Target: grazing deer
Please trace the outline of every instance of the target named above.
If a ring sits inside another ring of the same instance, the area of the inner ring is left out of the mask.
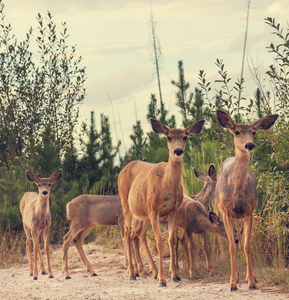
[[[23,196],[20,202],[20,209],[22,216],[23,225],[27,240],[26,243],[26,248],[29,264],[30,276],[34,275],[32,279],[37,280],[38,276],[37,259],[38,254],[40,262],[40,267],[42,274],[46,274],[44,264],[41,255],[39,242],[39,238],[41,231],[43,232],[44,246],[47,258],[47,266],[49,278],[53,278],[53,276],[50,264],[49,253],[49,229],[51,222],[51,215],[49,207],[49,197],[52,184],[61,178],[62,170],[60,169],[52,174],[49,178],[38,178],[33,172],[27,171],[27,176],[30,181],[35,183],[38,187],[39,193],[33,192],[26,192]],[[31,250],[31,237],[33,242],[34,260],[34,267],[33,269]]]
[[[88,271],[93,276],[97,276],[88,260],[87,259],[84,253],[82,245],[84,239],[96,225],[101,226],[106,226],[119,225],[121,232],[122,240],[124,236],[124,221],[121,202],[119,195],[92,195],[84,194],[75,198],[67,204],[67,217],[70,222],[70,229],[63,239],[63,272],[66,279],[70,279],[68,268],[68,252],[71,241],[73,241],[80,255],[80,256]]]
[[[224,128],[229,129],[234,136],[235,152],[235,157],[227,158],[223,163],[218,177],[215,194],[219,207],[223,215],[223,219],[229,242],[229,246],[231,258],[231,269],[230,290],[233,291],[237,290],[238,274],[236,263],[236,247],[234,243],[234,234],[233,219],[243,219],[243,225],[244,247],[247,263],[247,272],[246,279],[250,290],[256,289],[256,281],[251,262],[250,254],[251,248],[250,243],[253,218],[253,213],[257,204],[257,195],[255,178],[252,171],[249,166],[250,156],[251,151],[256,147],[253,141],[256,130],[266,130],[270,128],[277,119],[278,115],[271,115],[260,119],[250,124],[235,124],[229,115],[221,110],[217,110],[217,116],[219,124]]]
[[[127,252],[129,276],[131,280],[136,280],[136,275],[132,264],[131,247],[131,224],[133,215],[142,220],[150,220],[156,239],[159,256],[159,263],[158,280],[160,286],[166,286],[165,276],[163,270],[163,242],[161,236],[159,217],[168,215],[169,238],[169,245],[171,257],[170,264],[170,270],[174,281],[180,280],[175,265],[174,251],[176,240],[176,211],[183,199],[182,171],[183,167],[183,156],[187,139],[190,135],[199,133],[202,129],[204,124],[204,120],[198,121],[184,129],[170,129],[157,120],[151,119],[151,124],[155,133],[165,135],[168,141],[169,161],[156,164],[140,161],[133,161],[126,165],[121,171],[118,178],[118,185],[123,209],[125,224],[125,239]]]
[[[226,240],[228,240],[224,226],[215,213],[211,212],[207,213],[205,206],[203,204],[209,205],[214,197],[216,182],[216,171],[213,165],[210,165],[208,172],[209,176],[208,176],[201,172],[194,169],[194,172],[197,178],[205,182],[205,185],[197,195],[193,196],[184,195],[183,201],[177,211],[177,217],[176,224],[178,228],[184,229],[184,233],[181,239],[182,244],[187,267],[191,278],[194,277],[195,272],[194,271],[193,259],[194,255],[195,241],[193,234],[201,234],[202,241],[207,261],[207,268],[211,275],[214,273],[205,237],[207,231],[217,234]],[[146,235],[146,231],[150,224],[151,223],[147,221],[143,223],[133,219],[133,228],[135,228],[133,239],[135,256],[136,254],[137,265],[136,269],[141,273],[143,273],[144,267],[139,252],[139,242],[140,242],[145,252],[150,269],[153,275],[155,274],[156,268],[148,248],[145,236]],[[164,217],[159,221],[163,224],[167,224],[167,217]],[[176,244],[176,264],[178,269],[177,250],[178,246]]]

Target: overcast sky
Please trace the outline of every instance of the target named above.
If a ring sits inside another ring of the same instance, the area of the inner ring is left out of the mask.
[[[65,21],[68,26],[69,38],[68,42],[72,45],[77,45],[77,54],[83,56],[83,66],[87,66],[87,96],[81,108],[81,120],[89,119],[91,111],[95,111],[98,125],[100,112],[109,116],[115,144],[117,137],[124,140],[122,146],[128,148],[130,141],[129,136],[138,117],[141,121],[146,133],[150,126],[146,120],[147,107],[152,93],[158,94],[157,81],[153,62],[150,18],[152,11],[156,25],[155,30],[161,45],[161,80],[163,99],[170,114],[175,114],[180,121],[178,110],[175,104],[175,89],[170,82],[178,76],[177,62],[183,59],[186,79],[191,83],[191,92],[197,85],[199,70],[205,70],[209,80],[214,81],[217,77],[216,58],[223,59],[227,70],[234,83],[240,76],[248,4],[247,0],[157,0],[153,1],[137,0],[24,0],[5,0],[5,10],[7,19],[11,24],[18,40],[22,40],[30,26],[37,28],[36,14],[40,13],[44,16],[49,9],[58,25]],[[264,17],[273,17],[285,27],[289,12],[289,0],[251,0],[249,19],[249,26],[244,76],[246,89],[243,95],[250,98],[256,88],[248,70],[247,60],[253,60],[262,78],[272,61],[272,56],[266,48],[273,38],[270,27],[264,23]],[[110,105],[109,96],[112,102]]]

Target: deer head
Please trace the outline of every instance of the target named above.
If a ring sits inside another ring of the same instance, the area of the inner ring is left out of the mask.
[[[168,141],[169,157],[173,160],[182,160],[185,148],[187,138],[191,135],[195,135],[199,133],[202,129],[205,121],[203,120],[198,121],[190,125],[184,129],[171,129],[167,127],[160,122],[152,118],[150,119],[152,127],[155,133],[165,135]]]
[[[255,134],[257,130],[266,130],[270,128],[274,123],[278,117],[277,114],[264,117],[250,124],[235,124],[231,117],[226,113],[220,110],[217,110],[217,115],[219,124],[224,128],[229,129],[234,136],[234,142],[236,151],[247,152],[251,152],[255,148],[254,139]]]
[[[55,172],[48,178],[38,178],[38,176],[32,172],[31,171],[27,171],[27,176],[30,181],[35,183],[38,187],[39,191],[39,195],[42,197],[49,197],[50,192],[52,183],[59,180],[61,177],[62,171],[60,168],[59,170]]]

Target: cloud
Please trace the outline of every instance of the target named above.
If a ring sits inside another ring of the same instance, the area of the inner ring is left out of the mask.
[[[140,92],[145,89],[150,85],[151,79],[151,70],[142,70],[134,68],[123,68],[107,74],[104,76],[91,79],[87,84],[87,94],[86,105],[97,105],[98,109],[102,109],[109,102],[108,96],[110,96],[111,100],[117,105],[125,101],[135,93]]]

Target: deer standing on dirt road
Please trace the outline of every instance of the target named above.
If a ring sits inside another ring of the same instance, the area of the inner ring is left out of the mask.
[[[53,276],[50,264],[49,253],[49,229],[51,222],[51,215],[49,207],[49,199],[51,186],[54,182],[59,180],[63,171],[60,169],[52,174],[49,178],[38,178],[33,172],[27,171],[27,176],[30,181],[35,183],[38,187],[39,193],[33,192],[26,192],[23,196],[20,202],[20,210],[22,215],[23,225],[27,240],[26,243],[26,248],[29,264],[30,275],[33,275],[33,279],[37,280],[38,276],[37,259],[37,254],[39,257],[41,273],[46,275],[44,264],[41,255],[39,242],[39,238],[41,231],[43,232],[44,246],[47,258],[47,267],[49,278],[53,278]],[[33,267],[31,251],[31,238],[33,242],[34,262],[34,269]]]
[[[97,276],[84,253],[82,245],[84,239],[96,225],[101,226],[106,226],[119,225],[121,233],[122,239],[124,234],[124,221],[121,202],[119,195],[92,195],[84,194],[75,198],[67,204],[67,217],[70,222],[70,229],[63,239],[63,251],[62,270],[66,279],[70,279],[68,268],[68,252],[71,241],[73,241],[79,253],[84,264],[85,264],[88,271],[92,276]]]
[[[215,194],[219,207],[223,215],[223,219],[228,237],[229,241],[229,246],[231,258],[231,269],[230,290],[233,291],[237,290],[238,274],[236,263],[236,247],[234,241],[234,232],[233,219],[243,219],[243,225],[244,247],[247,263],[247,271],[246,279],[250,290],[256,289],[256,281],[252,266],[250,257],[251,247],[250,243],[253,218],[253,213],[257,204],[257,195],[255,178],[252,171],[249,166],[250,154],[255,147],[253,141],[256,130],[266,130],[270,128],[277,119],[278,115],[271,115],[260,119],[250,124],[235,124],[229,115],[221,110],[217,110],[217,117],[220,125],[224,128],[229,129],[234,136],[235,152],[235,157],[227,158],[223,163],[218,177]]]
[[[170,263],[170,271],[174,281],[180,280],[175,263],[174,251],[176,240],[176,212],[182,201],[183,197],[182,172],[183,166],[183,156],[187,139],[190,135],[199,133],[202,130],[205,120],[198,121],[184,129],[170,129],[157,120],[151,119],[151,124],[155,133],[165,135],[168,141],[169,161],[155,164],[139,161],[133,161],[126,165],[121,171],[118,178],[118,185],[123,209],[125,224],[125,239],[127,252],[129,276],[131,280],[136,280],[136,275],[132,264],[131,241],[131,224],[133,215],[142,220],[150,220],[156,239],[159,256],[159,267],[158,276],[159,286],[166,286],[165,276],[163,270],[163,242],[161,237],[160,224],[160,217],[168,215],[169,239],[169,245],[171,258]]]
[[[193,196],[184,195],[183,201],[177,211],[176,227],[184,229],[184,233],[181,241],[186,262],[186,265],[191,278],[195,275],[193,259],[194,257],[194,250],[196,247],[196,243],[193,234],[201,234],[203,246],[207,261],[207,268],[211,276],[214,272],[205,238],[206,232],[211,232],[220,236],[226,240],[228,240],[224,225],[219,219],[214,212],[207,213],[207,209],[214,197],[216,182],[216,171],[213,165],[211,164],[208,171],[208,175],[194,169],[194,173],[198,179],[205,182],[205,185],[197,195]],[[139,273],[144,273],[144,268],[139,251],[139,243],[142,245],[151,271],[153,276],[155,276],[157,270],[147,245],[146,238],[146,231],[150,224],[149,220],[147,221],[140,221],[133,218],[133,246],[137,264],[136,268]],[[160,218],[160,224],[167,224],[167,217]],[[178,246],[176,243],[176,264],[178,270]]]

